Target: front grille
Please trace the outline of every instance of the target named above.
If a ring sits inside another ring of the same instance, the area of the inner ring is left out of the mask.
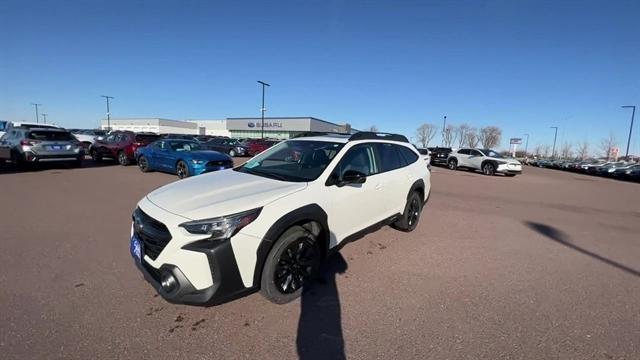
[[[164,224],[154,219],[138,208],[133,213],[134,231],[137,237],[143,242],[144,248],[144,254],[148,255],[151,259],[155,260],[172,238],[170,232]]]
[[[219,161],[209,161],[206,165],[206,167],[211,168],[217,168],[221,167],[228,168],[232,167],[233,163],[231,160],[221,160]]]

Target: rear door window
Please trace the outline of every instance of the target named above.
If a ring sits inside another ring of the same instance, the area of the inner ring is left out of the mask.
[[[406,165],[406,163],[399,153],[396,145],[388,143],[376,143],[375,145],[379,159],[380,167],[381,172],[391,171],[402,167]]]

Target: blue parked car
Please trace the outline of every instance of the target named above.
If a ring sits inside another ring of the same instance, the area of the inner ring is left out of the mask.
[[[142,172],[146,172],[155,170],[177,174],[179,178],[183,178],[213,171],[221,170],[234,167],[232,158],[227,155],[216,151],[204,150],[198,142],[190,140],[172,139],[158,140],[144,147],[136,149],[136,159],[139,167]]]

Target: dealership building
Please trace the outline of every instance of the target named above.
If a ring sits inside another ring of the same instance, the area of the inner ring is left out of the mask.
[[[138,132],[152,132],[162,134],[168,133],[177,134],[210,135],[225,136],[241,138],[261,138],[263,129],[265,138],[287,139],[305,132],[331,132],[348,133],[353,132],[349,124],[340,125],[312,117],[266,117],[264,121],[264,129],[261,118],[229,118],[221,120],[206,119],[198,120],[194,119],[180,120],[174,120],[158,118],[125,118],[111,119],[109,123],[105,118],[101,122],[101,126],[104,130],[110,127],[113,130],[126,130]]]

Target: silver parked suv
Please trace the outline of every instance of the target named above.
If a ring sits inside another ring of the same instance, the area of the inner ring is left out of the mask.
[[[71,133],[64,129],[44,128],[28,128],[16,127],[10,129],[7,133],[0,138],[0,162],[4,162],[10,160],[17,165],[22,165],[30,163],[57,161],[65,161],[72,162],[74,166],[80,166],[85,154],[80,143]]]
[[[486,175],[493,175],[496,173],[502,173],[507,176],[514,176],[522,173],[522,165],[518,160],[505,157],[493,150],[487,149],[480,149],[462,148],[450,153],[447,162],[449,169],[454,170],[458,168],[464,168],[472,170],[480,170]]]

